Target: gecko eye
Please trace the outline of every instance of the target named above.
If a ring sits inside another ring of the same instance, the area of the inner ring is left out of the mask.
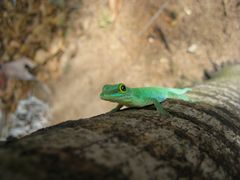
[[[126,90],[126,86],[124,84],[120,84],[119,87],[119,91],[121,92],[125,92]]]

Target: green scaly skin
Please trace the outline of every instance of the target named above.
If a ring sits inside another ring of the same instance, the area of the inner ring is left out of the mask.
[[[132,88],[127,87],[122,83],[118,83],[120,84],[110,85],[104,85],[103,87],[101,95],[100,93],[100,98],[107,101],[119,103],[117,104],[119,105],[110,112],[114,112],[120,110],[122,106],[133,107],[142,107],[150,105],[154,105],[160,114],[168,114],[163,108],[161,104],[161,102],[162,102],[169,98],[174,99],[179,99],[187,101],[189,101],[188,97],[185,93],[192,90],[189,88],[185,88],[181,89],[177,88],[152,87]]]

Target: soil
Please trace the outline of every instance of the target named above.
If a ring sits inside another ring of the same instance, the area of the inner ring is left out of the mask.
[[[226,0],[216,1],[193,1],[189,0],[179,1],[170,1],[162,12],[150,26],[145,30],[146,25],[151,21],[151,19],[165,1],[161,0],[142,0],[122,1],[122,6],[119,14],[114,22],[109,21],[111,18],[107,0],[100,1],[88,0],[85,1],[79,1],[79,9],[72,14],[69,21],[70,25],[67,34],[67,42],[68,44],[64,50],[65,61],[62,62],[65,68],[61,77],[56,82],[51,82],[51,86],[54,90],[52,99],[53,105],[53,117],[52,124],[58,123],[66,120],[84,118],[100,114],[110,110],[115,104],[100,100],[99,95],[104,84],[110,84],[122,82],[131,87],[149,86],[154,85],[174,87],[190,86],[202,80],[204,69],[212,70],[214,62],[218,64],[240,58],[240,40],[240,3],[236,0],[230,1]]]

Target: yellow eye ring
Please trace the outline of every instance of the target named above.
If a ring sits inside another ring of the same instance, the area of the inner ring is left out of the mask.
[[[126,93],[126,86],[125,85],[121,83],[120,85],[119,83],[119,88],[118,88],[120,92],[124,93],[125,91]]]

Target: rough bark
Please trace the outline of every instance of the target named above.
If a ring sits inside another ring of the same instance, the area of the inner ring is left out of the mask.
[[[167,101],[162,105],[173,115],[167,118],[159,116],[153,107],[141,109],[129,109],[114,113],[109,113],[90,118],[73,121],[68,121],[58,125],[41,130],[24,138],[10,142],[1,145],[0,152],[0,176],[2,180],[9,179],[70,179],[175,179],[183,178],[192,179],[237,179],[240,175],[240,77],[240,66],[236,66],[231,68],[227,68],[220,73],[217,74],[217,78],[194,87],[194,91],[191,95],[193,98],[202,100],[199,102],[188,102],[172,100]]]

